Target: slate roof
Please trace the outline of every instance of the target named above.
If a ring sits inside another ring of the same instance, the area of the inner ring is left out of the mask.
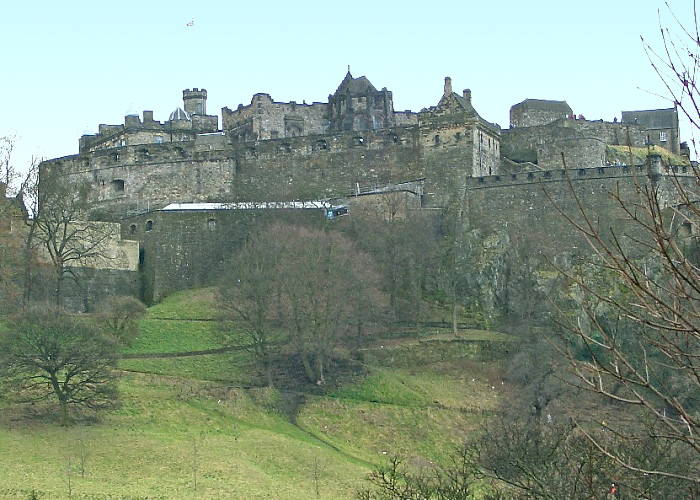
[[[435,107],[431,107],[428,111],[439,112],[445,110],[450,110],[452,101],[456,103],[459,109],[458,112],[463,112],[474,117],[479,120],[480,123],[496,130],[500,130],[500,128],[497,124],[489,122],[479,115],[469,100],[460,95],[455,92],[451,92],[451,93],[443,95],[438,103]]]
[[[272,209],[322,209],[332,206],[328,201],[289,201],[287,202],[240,202],[218,203],[205,202],[197,203],[172,203],[159,210],[168,212],[177,211],[200,211],[223,210],[249,210]]]
[[[669,129],[676,128],[678,124],[677,110],[674,108],[668,108],[664,109],[631,111],[622,111],[622,123],[636,123],[648,129]]]
[[[350,93],[350,95],[366,95],[370,93],[376,93],[377,91],[370,81],[364,76],[353,78],[349,70],[336,91],[336,94],[345,93]]]
[[[565,101],[534,99],[525,99],[525,100],[512,106],[511,109],[524,109],[548,111],[558,113],[567,114],[572,114],[573,112],[571,108],[566,101]]]

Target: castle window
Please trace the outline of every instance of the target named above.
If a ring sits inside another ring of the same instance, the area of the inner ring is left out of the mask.
[[[364,144],[364,138],[361,136],[357,136],[353,138],[353,144],[357,146],[360,146]]]
[[[123,193],[125,189],[125,181],[121,179],[115,179],[111,182],[113,190],[113,191],[117,193]]]
[[[209,218],[207,222],[207,226],[209,231],[215,231],[216,229],[216,220],[212,218]]]
[[[115,152],[113,155],[113,160],[115,161],[119,161],[120,157],[120,156],[119,152]]]
[[[136,232],[137,226],[135,224],[131,224],[129,230],[130,230],[130,234],[135,234]]]
[[[155,136],[154,138],[154,142],[157,144],[159,144],[163,143],[163,137],[161,136]]]
[[[153,228],[153,222],[152,220],[148,220],[147,222],[146,220],[145,230],[147,231],[151,231]]]
[[[150,154],[147,148],[141,148],[139,152],[140,156],[145,159],[150,157]]]
[[[126,140],[124,139],[120,139],[119,143],[118,144],[119,147],[122,147],[126,146]]]
[[[690,222],[686,221],[682,223],[681,228],[682,226],[681,232],[682,230],[681,234],[685,236],[689,236],[692,235],[692,225]]]
[[[435,135],[433,139],[435,145],[439,145],[441,141],[441,140],[439,135]]]
[[[455,135],[455,141],[458,142],[461,140],[461,133],[459,132],[458,131]]]
[[[328,148],[328,143],[324,140],[317,140],[314,146],[314,150],[327,150]]]
[[[667,137],[667,132],[663,131],[662,130],[659,134],[659,141],[661,142],[665,142],[668,140]]]

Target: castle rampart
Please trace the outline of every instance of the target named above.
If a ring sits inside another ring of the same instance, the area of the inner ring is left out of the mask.
[[[557,119],[546,125],[513,128],[502,131],[502,154],[509,159],[518,162],[534,162],[542,169],[551,169],[562,168],[565,162],[580,167],[594,167],[605,162],[606,145],[629,145],[633,147],[643,147],[646,143],[646,135],[640,126],[620,123],[569,119]]]

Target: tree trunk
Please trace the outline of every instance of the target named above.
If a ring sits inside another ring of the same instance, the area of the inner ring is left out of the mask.
[[[33,241],[36,225],[33,223],[30,224],[28,233],[25,241],[24,252],[24,291],[23,298],[25,307],[31,299],[32,291],[32,251]]]
[[[60,424],[65,427],[68,423],[68,403],[66,399],[65,393],[61,389],[60,384],[57,378],[55,373],[50,373],[50,382],[54,392],[59,402],[60,408]]]
[[[264,364],[265,374],[267,382],[267,386],[271,388],[274,386],[272,372],[272,365],[269,353],[266,352],[265,355]]]
[[[307,377],[310,382],[316,382],[315,373],[312,366],[307,354],[302,354],[302,363]]]
[[[324,357],[322,353],[318,353],[316,357],[316,374],[317,378],[316,382],[319,386],[325,383],[324,372]]]
[[[458,308],[456,293],[453,297],[452,304],[452,330],[454,335],[457,336],[458,332],[458,316],[457,312]]]
[[[64,278],[64,270],[62,266],[57,268],[56,275],[56,284],[54,298],[56,307],[61,307],[62,303],[62,286]]]

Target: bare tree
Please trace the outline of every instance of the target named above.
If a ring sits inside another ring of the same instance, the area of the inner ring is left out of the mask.
[[[691,13],[677,16],[668,0],[664,2],[666,19],[659,10],[659,31],[661,39],[660,45],[642,36],[642,43],[652,67],[658,76],[664,87],[666,94],[659,97],[671,99],[673,103],[689,121],[691,126],[691,141],[696,152],[698,146],[695,136],[695,131],[700,130],[700,92],[698,79],[700,67],[700,29],[698,16],[697,3],[693,0]]]
[[[292,346],[299,356],[308,379],[319,385],[325,383],[326,369],[336,346],[348,339],[353,332],[357,317],[367,311],[361,306],[366,297],[379,296],[378,287],[379,275],[370,257],[358,249],[354,243],[337,232],[313,230],[302,227],[287,227],[277,226],[270,229],[282,242],[282,256],[277,280],[280,291],[280,320],[288,334]]]
[[[697,228],[700,223],[699,188],[700,172],[695,166],[687,176],[677,175],[670,168],[667,176],[655,176],[660,179],[637,179],[632,195],[617,189],[609,194],[626,223],[624,229],[601,228],[571,187],[576,206],[574,215],[560,211],[588,242],[594,256],[590,264],[562,272],[571,280],[579,298],[577,305],[581,312],[575,322],[563,322],[569,334],[569,347],[564,351],[582,387],[596,394],[617,408],[613,414],[581,426],[581,430],[598,451],[621,466],[638,474],[684,481],[696,492],[700,484],[700,328],[700,266]],[[700,95],[696,80],[700,62],[700,35],[695,1],[688,25],[680,21],[667,2],[666,7],[673,20],[670,26],[660,25],[661,44],[659,49],[643,37],[644,46],[651,63],[674,103],[690,121],[693,131],[700,127]],[[620,442],[639,442],[650,439],[655,447],[671,450],[688,468],[669,467],[667,463],[655,465],[620,450]],[[659,160],[649,156],[649,168]]]
[[[13,162],[13,156],[16,140],[15,136],[0,136],[0,182],[4,183],[9,193],[12,192],[14,182],[18,179],[19,174]]]
[[[28,177],[25,189],[29,197],[35,200],[35,211],[29,222],[30,226],[27,243],[29,252],[36,247],[50,262],[54,275],[54,300],[57,306],[62,305],[64,282],[69,276],[80,286],[80,268],[95,265],[107,257],[106,247],[113,236],[114,229],[108,225],[86,221],[88,186],[84,184],[74,184],[59,173],[46,166],[36,176]]]
[[[61,423],[68,424],[70,407],[81,407],[96,409],[107,407],[112,404],[116,396],[114,367],[117,359],[117,345],[111,337],[107,336],[86,321],[65,314],[60,311],[44,308],[29,311],[15,319],[0,335],[0,381],[9,393],[13,394],[21,402],[34,402],[54,399],[59,405]]]
[[[146,313],[146,307],[142,302],[135,298],[130,296],[111,296],[106,299],[98,306],[99,316],[106,331],[112,335],[121,343],[128,346],[134,341],[138,332],[138,327],[139,321],[143,318]]]
[[[271,384],[271,349],[274,331],[283,333],[293,354],[298,357],[309,381],[320,385],[324,383],[328,365],[337,346],[360,336],[373,321],[372,308],[382,304],[382,296],[378,289],[379,276],[371,259],[347,238],[336,232],[275,224],[252,236],[248,243],[233,257],[225,283],[220,289],[221,303],[227,315],[238,322],[232,324],[247,333],[257,357],[265,368],[267,380]]]
[[[280,259],[282,255],[278,236],[268,230],[254,234],[227,262],[218,291],[218,302],[222,317],[222,333],[227,343],[240,343],[239,333],[243,333],[247,340],[249,348],[264,372],[268,387],[273,385],[272,359],[275,334],[278,329],[275,324],[278,309],[279,293],[277,278]]]
[[[698,241],[681,237],[684,224],[700,223],[700,212],[694,204],[687,204],[680,208],[666,207],[666,195],[652,182],[637,185],[637,199],[631,199],[618,191],[610,194],[630,224],[622,234],[612,229],[603,231],[592,219],[577,198],[580,218],[567,218],[587,239],[595,255],[594,261],[587,266],[574,271],[563,271],[581,293],[578,306],[582,312],[574,323],[562,323],[573,339],[565,353],[578,377],[581,386],[616,404],[620,409],[619,417],[598,421],[599,429],[612,432],[624,439],[636,440],[651,437],[678,450],[678,454],[696,465],[695,471],[700,470],[700,361],[700,268],[693,256]],[[582,430],[599,451],[625,467],[643,474],[673,477],[700,484],[700,475],[646,467],[632,458],[619,453],[600,438],[600,433]],[[689,187],[677,179],[672,183],[678,199],[689,199]]]

